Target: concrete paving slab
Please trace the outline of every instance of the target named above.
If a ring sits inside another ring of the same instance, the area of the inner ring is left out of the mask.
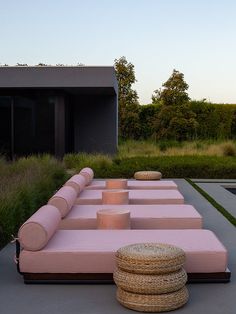
[[[115,296],[116,287],[113,285],[24,285],[22,278],[16,271],[13,260],[14,250],[14,246],[9,243],[0,253],[0,314],[7,314],[19,313],[30,314],[87,314],[93,313],[100,314],[110,314],[135,313],[124,308],[116,301]],[[215,314],[236,314],[235,310],[236,282],[235,278],[236,268],[236,228],[229,223],[224,217],[195,190],[184,180],[179,179],[174,181],[178,184],[180,192],[185,196],[185,203],[194,205],[204,218],[204,227],[213,230],[229,251],[229,266],[232,272],[232,278],[231,283],[223,284],[195,284],[187,285],[191,296],[187,306],[175,311],[175,313],[200,314],[200,313]]]
[[[211,183],[236,183],[236,179],[191,179],[193,182],[198,183],[196,182]]]
[[[236,188],[236,183],[225,183],[223,180],[222,182],[214,183],[196,183],[197,185],[207,193],[229,212],[229,213],[235,217],[236,217],[236,195],[228,191],[226,188],[232,188],[232,187]]]

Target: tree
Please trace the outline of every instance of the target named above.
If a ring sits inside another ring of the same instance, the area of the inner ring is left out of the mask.
[[[136,82],[134,67],[134,65],[126,60],[124,56],[118,59],[115,59],[115,65],[114,63],[117,78],[118,82],[118,91],[119,93],[118,98],[119,120],[119,136],[124,139],[131,138],[135,139],[139,137],[139,109],[138,96],[136,91],[132,89],[132,85]]]
[[[153,103],[157,103],[160,102],[165,105],[180,105],[189,101],[189,99],[190,99],[188,95],[187,90],[189,86],[188,85],[184,80],[184,74],[174,69],[172,74],[168,80],[162,85],[162,88],[154,91],[154,95],[152,95],[152,99]]]
[[[162,85],[162,89],[156,90],[151,100],[155,103],[161,103],[161,109],[153,123],[154,123],[154,126],[156,137],[160,139],[163,138],[173,138],[177,140],[183,140],[191,138],[195,135],[198,124],[196,120],[196,115],[191,109],[189,105],[189,101],[190,99],[187,92],[188,84],[184,80],[184,75],[177,70],[173,70],[173,72],[169,79]]]

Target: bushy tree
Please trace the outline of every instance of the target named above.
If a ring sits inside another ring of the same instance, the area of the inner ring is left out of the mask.
[[[118,98],[119,114],[119,136],[124,139],[131,138],[137,139],[139,136],[139,128],[140,130],[139,122],[139,109],[138,96],[136,91],[132,89],[132,85],[136,82],[134,67],[134,65],[126,60],[124,56],[118,59],[115,59],[115,65],[114,63],[117,78],[118,82],[118,90],[119,94]]]
[[[174,69],[172,74],[168,80],[163,84],[161,89],[155,90],[153,95],[152,96],[152,101],[153,103],[157,103],[161,102],[164,105],[181,105],[189,101],[189,97],[187,91],[187,90],[189,86],[188,85],[184,80],[184,74]]]
[[[173,70],[173,72],[169,79],[163,84],[161,89],[155,91],[152,97],[152,102],[161,104],[161,109],[153,123],[154,123],[155,134],[157,139],[167,138],[173,138],[177,140],[183,140],[194,137],[198,123],[197,122],[195,113],[191,109],[189,105],[189,101],[190,99],[187,92],[188,84],[184,80],[184,75],[177,70]]]

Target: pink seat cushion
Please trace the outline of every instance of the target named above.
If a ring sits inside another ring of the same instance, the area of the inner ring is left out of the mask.
[[[94,173],[92,169],[88,167],[84,168],[80,171],[80,173],[83,177],[84,175],[84,177],[86,180],[86,185],[90,184],[92,182],[94,175]]]
[[[61,220],[59,227],[61,229],[96,229],[96,214],[98,210],[105,209],[126,210],[131,212],[131,228],[134,229],[197,229],[202,228],[202,217],[192,205],[182,205],[108,205],[75,205],[65,218]]]
[[[20,269],[22,272],[37,273],[113,273],[115,266],[115,252],[121,247],[134,243],[141,243],[145,242],[156,243],[167,243],[178,246],[184,250],[186,254],[186,259],[185,268],[187,272],[195,273],[224,272],[227,267],[227,251],[211,230],[199,230],[154,230],[150,231],[142,230],[60,230],[56,232],[54,236],[41,251],[33,252],[23,250],[20,255]]]
[[[184,199],[178,190],[129,190],[129,204],[184,204]],[[97,205],[102,204],[102,190],[84,190],[79,196],[76,201],[76,204],[87,205],[93,205],[91,204]]]
[[[60,213],[56,207],[50,205],[46,205],[42,207],[35,213],[23,224],[19,230],[18,235],[20,243],[23,248],[27,250],[36,251],[41,249],[44,247],[55,232],[58,226],[61,219]]]
[[[156,190],[156,189],[160,190],[165,189],[177,189],[177,185],[173,182],[175,181],[144,181],[128,180],[127,185],[127,189],[143,189],[141,190],[151,189]],[[105,189],[106,187],[106,181],[100,180],[94,180],[85,188],[88,189],[96,189],[94,190]]]
[[[125,190],[105,190],[107,191],[102,191],[102,204],[120,204],[118,205],[124,204],[128,204],[129,202],[129,192]]]
[[[57,207],[61,214],[61,217],[65,217],[68,212],[69,212],[75,201],[77,196],[77,191],[76,193],[75,189],[70,186],[65,186],[58,190],[56,194],[55,193],[49,201],[48,204],[52,205],[56,207]]]
[[[78,195],[85,187],[86,183],[86,179],[82,175],[78,174],[73,176],[65,183],[65,186],[70,186],[74,188],[76,191]]]

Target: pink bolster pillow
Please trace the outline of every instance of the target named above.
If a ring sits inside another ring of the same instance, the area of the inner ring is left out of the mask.
[[[57,229],[58,226],[61,219],[61,215],[56,207],[48,205],[43,206],[26,221],[21,227],[18,233],[18,237],[21,245],[24,249],[31,251],[37,251],[42,249],[46,245]]]
[[[107,180],[106,181],[106,189],[127,189],[128,187],[128,180],[126,179],[109,179]]]
[[[83,168],[80,172],[81,175],[85,177],[86,181],[86,185],[89,185],[93,179],[94,177],[94,173],[92,169],[87,167],[85,168]]]
[[[129,193],[128,191],[112,190],[108,190],[106,191],[102,191],[102,204],[107,204],[120,205],[129,204]]]
[[[58,190],[56,194],[54,194],[48,202],[48,204],[55,206],[60,212],[61,213],[61,217],[64,218],[68,213],[71,209],[74,204],[77,197],[77,193],[74,188],[73,188],[70,186],[63,186],[62,188]]]
[[[81,192],[82,192],[86,184],[86,180],[85,177],[79,174],[72,176],[65,184],[65,186],[70,186],[74,188],[76,190],[77,194],[77,195]]]

